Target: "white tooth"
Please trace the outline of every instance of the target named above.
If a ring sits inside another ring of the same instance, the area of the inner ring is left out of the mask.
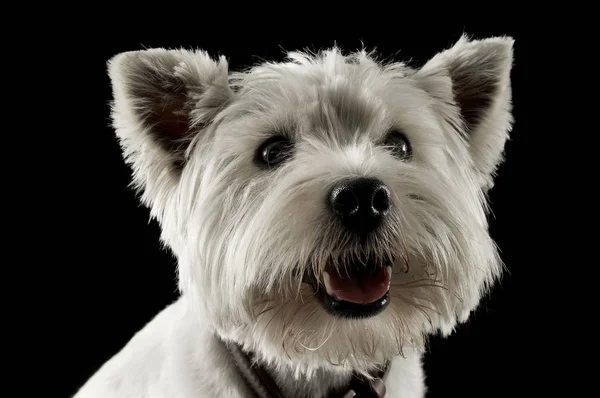
[[[333,291],[330,284],[330,274],[329,276],[328,272],[324,272],[323,275],[324,284],[326,289],[327,294],[331,296],[334,296]]]
[[[387,266],[386,269],[389,279],[393,278],[392,277],[392,268],[391,266]]]

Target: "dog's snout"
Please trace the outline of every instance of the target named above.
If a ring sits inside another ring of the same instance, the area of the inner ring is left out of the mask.
[[[354,232],[363,234],[368,233],[375,229],[380,223],[382,219],[388,212],[390,208],[390,193],[388,189],[380,180],[372,178],[356,178],[358,179],[346,180],[341,182],[332,189],[329,197],[330,207],[334,214],[340,218],[346,227]]]

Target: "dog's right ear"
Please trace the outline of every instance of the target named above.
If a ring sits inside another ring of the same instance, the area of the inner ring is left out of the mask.
[[[108,70],[113,89],[112,120],[127,163],[133,167],[133,184],[143,193],[142,200],[151,207],[158,196],[164,197],[177,183],[186,159],[186,150],[195,135],[199,134],[232,99],[234,95],[228,84],[228,67],[225,59],[213,60],[203,51],[152,49],[140,51],[126,52],[115,56],[108,63]]]

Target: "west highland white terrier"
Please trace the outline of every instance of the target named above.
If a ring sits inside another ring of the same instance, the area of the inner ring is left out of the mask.
[[[465,36],[417,69],[402,63],[381,61],[374,54],[363,51],[345,55],[336,47],[315,54],[292,52],[284,63],[264,63],[242,73],[229,73],[226,58],[213,59],[203,51],[154,49],[122,53],[111,59],[108,67],[114,94],[112,114],[115,129],[141,199],[161,225],[161,239],[177,256],[180,298],[161,312],[81,388],[75,397],[367,397],[424,397],[426,390],[421,360],[427,336],[438,332],[447,335],[473,311],[503,270],[498,251],[488,232],[487,200],[512,124],[510,74],[513,61],[513,38],[499,36],[478,41]]]

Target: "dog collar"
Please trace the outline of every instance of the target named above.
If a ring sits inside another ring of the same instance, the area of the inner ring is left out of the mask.
[[[243,351],[239,345],[231,342],[223,342],[248,387],[257,398],[283,398],[283,395],[274,381],[269,375],[265,368],[252,359],[250,355]],[[373,375],[373,379],[369,380],[354,373],[347,389],[340,394],[331,395],[327,398],[385,398],[386,392],[385,381],[389,373],[390,365],[388,361],[384,368]]]

